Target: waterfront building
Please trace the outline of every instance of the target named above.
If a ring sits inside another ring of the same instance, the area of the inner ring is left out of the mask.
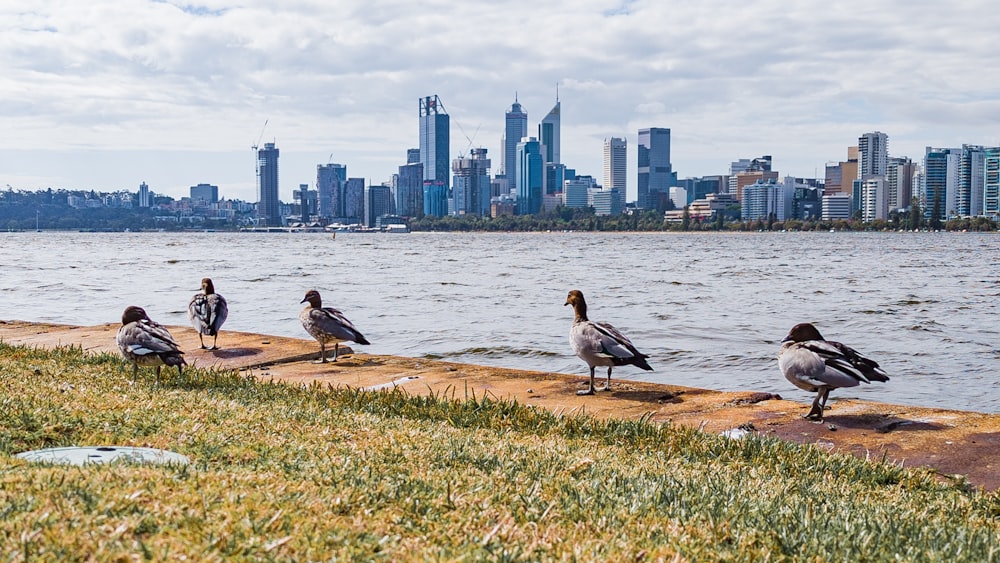
[[[364,225],[371,228],[377,227],[379,217],[389,216],[393,215],[393,200],[390,186],[380,185],[366,187],[364,198]]]
[[[983,199],[986,147],[975,145],[963,144],[961,152],[959,168],[959,181],[955,199],[955,215],[968,217],[981,215],[983,210]]]
[[[622,214],[625,206],[625,191],[617,188],[608,188],[593,188],[589,190],[590,198],[590,204],[594,209],[595,215],[600,216],[616,216]]]
[[[669,189],[673,183],[673,173],[670,158],[670,128],[645,128],[638,131],[637,167],[638,181],[637,206],[644,209],[652,209],[665,210],[665,204],[669,197]]]
[[[425,180],[423,184],[423,213],[428,216],[443,217],[447,216],[449,212],[449,204],[448,189],[446,185],[439,181]]]
[[[318,205],[317,214],[324,219],[344,216],[343,205],[344,185],[347,179],[347,165],[332,163],[317,165],[317,176],[316,185],[318,193]]]
[[[562,163],[545,163],[545,173],[543,185],[545,195],[552,195],[560,193],[565,180],[572,179],[568,174],[568,169]]]
[[[423,215],[423,165],[418,161],[399,166],[396,184],[396,213],[404,217],[417,217]]]
[[[739,206],[740,202],[735,198],[735,194],[725,193],[713,193],[708,195],[703,199],[697,199],[691,202],[688,207],[689,218],[703,221],[709,221],[715,219],[716,214],[722,213],[730,218],[739,218],[735,209]]]
[[[257,213],[258,225],[262,227],[281,226],[282,222],[279,195],[279,178],[278,169],[279,149],[273,143],[265,143],[263,148],[258,149],[257,168],[258,192],[258,204]]]
[[[424,181],[439,182],[447,189],[449,185],[450,161],[450,118],[437,95],[424,97],[419,100],[419,141],[420,161],[423,165]]]
[[[583,179],[565,180],[562,192],[562,204],[567,207],[574,208],[584,208],[589,206],[589,193],[592,187],[592,183],[589,178]]]
[[[879,219],[884,220],[888,218],[888,211],[889,209],[885,177],[879,176],[872,176],[861,181],[860,196],[860,203],[859,208],[861,212],[861,220],[867,222]]]
[[[148,186],[145,182],[141,182],[138,189],[137,197],[138,207],[143,208],[148,208],[152,206],[153,195]]]
[[[517,146],[516,166],[518,211],[522,215],[531,215],[539,213],[542,207],[543,186],[544,178],[543,158],[539,141],[533,137],[525,137]]]
[[[192,201],[201,201],[207,203],[218,203],[218,186],[201,183],[190,187],[190,197]]]
[[[469,157],[462,157],[454,159],[451,167],[454,174],[453,185],[454,214],[463,215],[467,214],[479,216],[487,216],[490,212],[491,186],[489,175],[491,161],[487,156],[487,148],[473,148]]]
[[[775,220],[782,221],[786,218],[786,212],[791,206],[793,193],[785,189],[785,185],[776,183],[772,178],[767,180],[760,180],[742,188],[741,211],[741,219],[745,221],[768,220],[773,216]]]
[[[310,190],[308,184],[300,184],[299,189],[293,192],[293,201],[291,215],[297,215],[302,223],[308,223],[314,215],[316,215],[318,207],[318,190]]]
[[[603,189],[617,189],[622,193],[626,193],[627,173],[627,143],[624,138],[613,137],[604,140],[603,159]]]
[[[912,199],[913,189],[912,180],[916,166],[908,157],[890,157],[888,160],[886,178],[886,189],[887,203],[890,210],[896,210],[908,208]]]
[[[887,134],[876,131],[863,134],[858,141],[858,159],[857,179],[864,180],[877,176],[886,177],[888,162]]]
[[[348,178],[344,185],[343,206],[343,223],[362,223],[364,216],[364,205],[365,183],[363,178]]]
[[[984,184],[983,215],[1000,222],[1000,147],[992,147],[985,150],[984,159]]]
[[[822,208],[822,188],[801,184],[795,184],[792,190],[792,209],[788,217],[805,221],[817,220],[821,218]]]
[[[770,170],[770,160],[766,168],[753,165],[747,169],[736,174],[735,178],[731,177],[730,182],[732,187],[735,183],[735,189],[731,189],[730,193],[732,193],[736,196],[737,200],[742,201],[743,191],[746,186],[760,182],[777,181],[779,172]]]
[[[822,206],[821,219],[825,221],[842,220],[847,220],[851,218],[851,201],[852,197],[850,193],[837,192],[830,194],[824,194],[822,198]]]
[[[944,220],[956,212],[957,196],[960,177],[961,157],[961,149],[953,148],[940,148],[926,147],[923,167],[924,173],[921,198],[924,206],[924,216],[929,219],[933,218],[936,209],[937,219]]]
[[[675,209],[682,209],[688,205],[688,191],[682,187],[677,186],[669,188],[670,199]]]
[[[517,179],[515,174],[516,164],[517,145],[523,137],[528,136],[528,116],[519,103],[515,94],[515,100],[510,109],[505,115],[505,126],[502,145],[503,149],[500,168],[501,172],[508,181],[509,189],[516,189],[516,183]]]

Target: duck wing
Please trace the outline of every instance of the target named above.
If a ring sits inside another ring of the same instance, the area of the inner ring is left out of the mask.
[[[144,319],[122,326],[119,330],[117,337],[119,347],[138,357],[144,357],[152,355],[158,356],[169,365],[175,365],[184,363],[181,351],[177,343],[169,333],[166,328],[156,322]]]
[[[828,368],[849,376],[859,381],[867,383],[874,381],[886,382],[890,377],[880,368],[878,363],[863,355],[847,345],[838,342],[813,340],[800,343],[800,347],[817,355],[825,364]]]
[[[600,353],[620,362],[618,365],[633,364],[644,369],[652,370],[644,360],[650,356],[640,353],[630,340],[630,339],[609,323],[603,322],[589,322],[593,328],[596,336],[596,341],[600,348]]]
[[[188,307],[188,316],[192,324],[200,333],[208,335],[216,335],[228,316],[228,305],[225,298],[218,294],[207,295],[200,293],[193,296]]]
[[[310,314],[311,319],[317,328],[330,335],[338,339],[342,340],[355,342],[359,344],[370,344],[358,329],[356,329],[352,322],[338,310],[329,307],[311,309]]]

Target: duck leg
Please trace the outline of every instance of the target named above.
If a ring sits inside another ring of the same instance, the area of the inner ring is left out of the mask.
[[[320,360],[317,360],[312,363],[326,363],[325,348],[325,343],[321,341],[320,342],[321,352],[321,356]]]
[[[211,348],[209,349],[213,350],[217,350],[218,349],[217,345],[217,341],[218,333],[216,333],[213,337],[213,344]]]
[[[828,394],[829,390],[824,388],[819,390],[812,404],[812,409],[803,417],[812,420],[822,420],[823,416],[823,407],[821,401],[825,402],[825,396]]]
[[[608,367],[607,378],[607,382],[605,386],[602,388],[596,390],[600,391],[610,391],[611,375],[613,367],[611,366]]]
[[[133,375],[132,382],[133,384],[137,381],[138,366],[137,362],[133,362]]]
[[[339,342],[335,342],[335,348],[334,353],[333,362],[336,362],[339,354]]]
[[[589,389],[577,391],[578,395],[595,395],[595,367],[590,365],[590,376]]]
[[[206,347],[203,340],[203,336],[201,332],[198,332],[200,344],[201,349],[206,349]]]

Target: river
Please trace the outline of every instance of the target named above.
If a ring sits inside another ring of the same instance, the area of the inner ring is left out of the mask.
[[[572,354],[566,337],[574,314],[564,304],[568,289],[582,289],[588,301],[590,319],[614,323],[650,358],[654,373],[629,367],[616,368],[614,377],[724,390],[768,391],[805,403],[813,398],[784,380],[775,361],[780,341],[795,322],[814,322],[827,339],[843,341],[879,362],[892,380],[833,392],[832,398],[855,397],[886,402],[1000,413],[1000,235],[971,233],[436,233],[387,234],[225,233],[108,233],[24,232],[0,234],[0,318],[88,325],[118,320],[126,305],[142,305],[158,323],[187,325],[186,304],[205,276],[211,277],[231,306],[225,329],[308,338],[297,318],[305,291],[317,288],[327,305],[341,309],[373,343],[362,351],[544,371],[586,374],[586,366]]]

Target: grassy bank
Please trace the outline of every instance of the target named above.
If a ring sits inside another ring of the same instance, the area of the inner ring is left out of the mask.
[[[111,559],[129,557],[211,559],[512,560],[522,559],[649,560],[680,558],[691,560],[890,560],[986,561],[1000,559],[1000,495],[973,490],[962,483],[943,484],[931,474],[767,439],[730,440],[683,428],[663,427],[642,421],[602,421],[576,416],[560,416],[489,398],[451,400],[411,397],[402,393],[302,388],[254,381],[235,372],[186,371],[183,379],[169,371],[156,389],[148,369],[132,387],[130,369],[116,356],[85,354],[74,348],[45,351],[0,345],[0,558]],[[77,467],[31,465],[10,456],[26,450],[58,446],[107,444],[149,446],[179,452],[193,460],[187,467],[113,465]]]

